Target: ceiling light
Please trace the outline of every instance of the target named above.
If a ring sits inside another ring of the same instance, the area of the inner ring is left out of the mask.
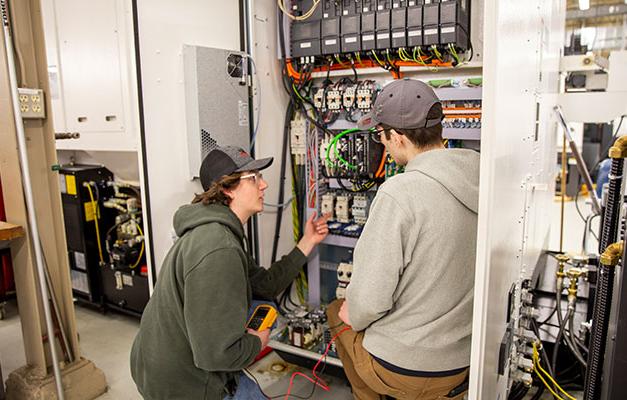
[[[582,10],[588,10],[590,7],[590,0],[579,0],[579,9]]]

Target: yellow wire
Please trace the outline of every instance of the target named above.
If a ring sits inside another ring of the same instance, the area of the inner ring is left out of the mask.
[[[439,61],[443,61],[441,54],[438,50],[436,45],[432,45],[431,48],[434,52]]]
[[[412,61],[403,54],[403,49],[401,48],[399,49],[398,50],[399,58],[403,61],[408,62]]]
[[[356,58],[359,63],[362,64],[362,63],[361,59],[360,54],[359,52],[355,52]]]
[[[389,49],[386,49],[386,54],[387,60],[391,66],[392,64],[393,66],[393,63],[390,57],[390,54]]]
[[[94,220],[95,224],[97,240],[99,254],[100,262],[104,264],[104,260],[102,251],[98,220],[97,204],[94,198],[93,193],[91,188],[91,184],[87,183],[84,185],[87,187],[89,194],[93,211]]]
[[[538,370],[544,374],[550,381],[552,383],[570,400],[576,400],[576,399],[559,386],[556,381],[552,378],[550,374],[543,369],[539,361],[539,354],[535,342],[531,345],[533,345],[533,361],[537,368],[536,373],[540,378],[545,385],[554,396],[558,398],[558,400],[565,400],[561,397],[556,393],[555,393],[540,374]]]
[[[141,248],[140,253],[137,260],[134,265],[129,268],[133,269],[136,268],[140,262],[142,258],[144,252],[145,244],[145,237],[143,241],[142,239],[142,244]],[[135,221],[134,222],[138,229],[138,230],[142,237],[144,236],[140,225]]]
[[[374,56],[376,60],[382,68],[384,65],[384,64],[378,57],[376,53],[376,51],[372,50],[371,51],[371,52]]]

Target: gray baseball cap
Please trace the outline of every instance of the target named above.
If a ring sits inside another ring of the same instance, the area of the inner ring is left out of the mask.
[[[432,106],[440,102],[433,89],[422,81],[405,78],[400,80],[396,80],[386,85],[378,95],[373,105],[372,111],[361,118],[357,124],[360,129],[365,130],[372,128],[379,124],[384,124],[394,128],[405,129],[415,129],[435,126],[441,122],[443,115],[435,119],[426,119]]]
[[[228,146],[222,147],[218,146],[207,154],[202,163],[199,173],[199,177],[204,191],[208,190],[214,182],[225,176],[238,172],[257,170],[261,170],[270,166],[273,161],[272,157],[256,160],[251,157],[248,152],[243,149],[238,147]]]

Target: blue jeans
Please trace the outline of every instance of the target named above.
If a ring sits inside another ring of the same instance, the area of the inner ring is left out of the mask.
[[[240,375],[240,379],[238,387],[236,392],[234,396],[226,396],[223,400],[267,400],[267,397],[264,396],[257,384],[242,372]]]

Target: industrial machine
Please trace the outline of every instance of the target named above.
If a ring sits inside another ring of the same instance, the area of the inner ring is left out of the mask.
[[[112,173],[102,165],[63,165],[59,170],[59,175],[71,273],[73,292],[77,299],[103,309],[110,308],[137,315],[141,314],[148,300],[148,286],[144,238],[141,225],[141,197],[138,189],[131,185],[115,181]]]

